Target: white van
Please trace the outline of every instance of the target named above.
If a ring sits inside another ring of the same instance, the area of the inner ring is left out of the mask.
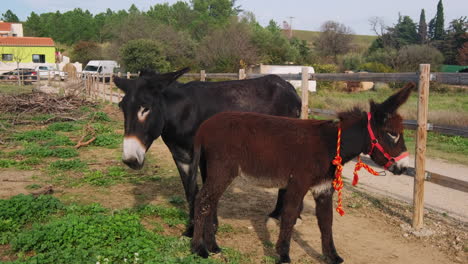
[[[85,68],[83,70],[83,74],[103,74],[107,75],[112,73],[114,72],[114,68],[119,67],[119,65],[116,61],[108,60],[93,60],[89,61]]]

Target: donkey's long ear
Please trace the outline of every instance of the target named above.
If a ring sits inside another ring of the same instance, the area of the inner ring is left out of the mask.
[[[160,81],[164,81],[168,85],[176,81],[177,79],[190,70],[189,66],[178,71],[161,74],[159,74],[156,78]]]
[[[415,87],[415,83],[408,83],[399,91],[391,96],[381,104],[378,104],[373,101],[370,102],[371,111],[375,117],[375,119],[380,121],[385,122],[386,118],[396,113],[397,109],[406,102],[409,97],[411,90]]]
[[[117,76],[113,76],[113,81],[117,87],[123,91],[125,93],[127,93],[128,90],[131,89],[132,86],[134,86],[135,80],[128,79],[124,78],[121,78]]]

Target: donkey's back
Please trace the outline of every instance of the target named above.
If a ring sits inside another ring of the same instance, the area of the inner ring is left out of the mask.
[[[327,168],[327,163],[333,149],[329,151],[326,143],[334,138],[332,131],[333,124],[329,121],[317,121],[305,120],[283,117],[277,117],[254,113],[226,112],[216,115],[204,122],[200,127],[195,138],[195,152],[202,151],[207,154],[207,165],[219,164],[233,171],[232,177],[243,176],[264,187],[276,187],[285,188],[290,178],[297,174],[309,174],[313,182],[314,175],[323,175]],[[303,157],[308,158],[308,162],[304,162]]]

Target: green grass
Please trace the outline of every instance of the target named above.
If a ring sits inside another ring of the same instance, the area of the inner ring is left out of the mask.
[[[141,223],[145,213],[154,213],[165,219],[185,224],[186,216],[177,208],[147,207],[142,211],[132,210],[109,211],[98,204],[82,205],[65,205],[59,200],[51,196],[40,196],[36,198],[32,196],[19,195],[6,200],[0,200],[0,244],[9,244],[12,250],[11,254],[18,258],[14,261],[5,263],[17,264],[22,263],[95,263],[99,260],[103,263],[124,263],[126,258],[128,263],[179,263],[183,264],[196,263],[239,263],[243,256],[234,250],[226,249],[223,254],[229,261],[223,261],[212,259],[203,259],[191,254],[189,249],[190,239],[177,236],[169,236],[148,230]]]
[[[12,84],[0,84],[0,94],[14,94],[31,93],[33,88],[33,86],[31,85],[24,85],[20,86]]]
[[[70,158],[78,156],[78,152],[76,149],[68,147],[63,147],[51,148],[46,146],[42,146],[36,143],[24,143],[24,149],[16,151],[15,153],[20,155],[32,157],[42,158],[49,157],[66,158]]]
[[[468,126],[468,92],[438,92],[432,91],[429,96],[429,122],[442,125],[449,125]],[[348,93],[336,91],[324,90],[319,87],[317,93],[310,94],[309,99],[309,107],[314,108],[342,111],[348,110],[354,106],[361,106],[363,109],[368,110],[369,100],[372,99],[377,102],[382,102],[398,90],[384,89],[376,91],[369,91],[353,93]],[[418,96],[416,92],[413,92],[408,101],[400,108],[399,112],[403,115],[405,119],[416,119],[417,107],[417,102]]]

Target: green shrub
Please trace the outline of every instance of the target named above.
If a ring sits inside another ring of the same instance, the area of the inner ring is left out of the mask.
[[[388,73],[393,72],[393,70],[392,68],[381,63],[375,62],[366,62],[368,63],[364,63],[359,66],[359,70],[378,73]]]

